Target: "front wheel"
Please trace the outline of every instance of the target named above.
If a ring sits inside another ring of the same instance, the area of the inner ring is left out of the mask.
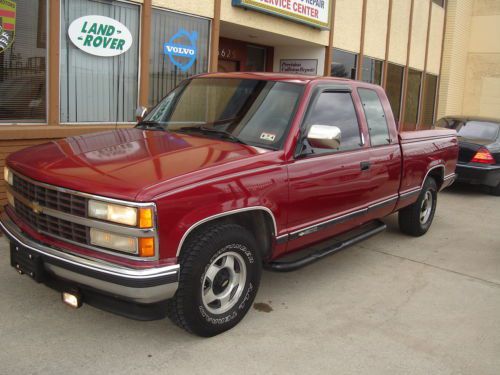
[[[398,219],[400,230],[404,233],[416,237],[421,236],[427,232],[431,225],[434,217],[437,203],[437,186],[435,180],[431,177],[427,178],[416,202],[411,205],[404,208],[399,211]]]
[[[216,224],[208,227],[190,238],[184,248],[180,257],[181,274],[178,289],[173,299],[169,301],[168,314],[172,321],[189,332],[206,337],[217,335],[235,326],[246,314],[256,296],[260,281],[262,265],[254,238],[248,230],[236,224]]]

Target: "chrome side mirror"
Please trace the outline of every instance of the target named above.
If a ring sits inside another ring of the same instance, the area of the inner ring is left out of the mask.
[[[146,107],[142,106],[138,106],[135,114],[137,122],[139,122],[143,120],[146,115],[148,111],[148,110]]]
[[[339,149],[341,142],[341,131],[338,127],[334,126],[322,125],[312,125],[307,135],[307,139],[312,148],[331,149]]]

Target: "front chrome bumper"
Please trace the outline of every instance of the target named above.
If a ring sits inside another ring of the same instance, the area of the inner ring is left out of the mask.
[[[14,245],[21,250],[25,248],[35,252],[41,256],[45,270],[59,278],[80,285],[89,287],[101,292],[126,300],[138,303],[153,303],[172,298],[177,289],[180,269],[179,265],[175,265],[143,269],[128,268],[101,261],[85,258],[51,247],[39,243],[26,236],[4,211],[0,216],[0,227]]]

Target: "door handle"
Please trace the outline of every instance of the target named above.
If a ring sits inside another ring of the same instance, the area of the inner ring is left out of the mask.
[[[360,168],[362,171],[370,169],[371,163],[368,161],[364,161],[360,163]]]

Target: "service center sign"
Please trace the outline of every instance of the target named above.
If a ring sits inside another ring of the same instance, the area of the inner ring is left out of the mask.
[[[132,44],[132,36],[128,28],[118,21],[108,17],[97,15],[89,15],[78,18],[71,23],[68,30],[69,37],[75,46],[87,53],[94,55],[107,57],[120,55],[128,50]]]
[[[290,19],[294,21],[306,24],[323,29],[328,29],[330,25],[330,8],[332,0],[232,0],[232,5],[245,8],[252,9]]]

